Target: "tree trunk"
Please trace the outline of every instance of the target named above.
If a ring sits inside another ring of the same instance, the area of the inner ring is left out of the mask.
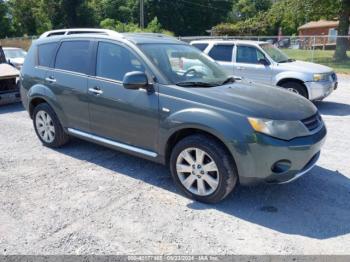
[[[338,35],[341,36],[348,36],[349,34],[349,28],[350,22],[349,24],[350,14],[350,0],[342,0],[339,18]],[[347,53],[346,53],[349,48],[349,38],[342,37],[340,38],[341,37],[337,38],[336,46],[336,50],[334,55],[334,59],[338,61],[340,61],[348,59]]]

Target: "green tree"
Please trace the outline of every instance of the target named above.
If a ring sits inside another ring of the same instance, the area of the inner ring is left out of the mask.
[[[345,36],[349,34],[349,29],[350,9],[350,0],[342,0],[341,3],[339,18],[338,35]],[[335,60],[340,61],[348,59],[347,52],[349,48],[349,39],[347,38],[338,38],[337,41],[336,50],[334,56]]]
[[[234,21],[245,20],[251,18],[252,18],[259,13],[267,11],[271,6],[272,4],[271,0],[239,0],[233,5],[232,10],[229,15],[229,20]]]
[[[11,29],[11,25],[10,21],[9,14],[8,6],[6,2],[2,0],[0,0],[0,38],[3,38],[12,35]]]

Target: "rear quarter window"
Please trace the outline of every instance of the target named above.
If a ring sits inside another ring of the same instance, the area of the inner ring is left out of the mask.
[[[38,64],[39,66],[50,67],[57,47],[58,43],[50,43],[46,44],[42,44],[38,46]]]

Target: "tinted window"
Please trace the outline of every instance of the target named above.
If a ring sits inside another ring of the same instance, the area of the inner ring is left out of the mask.
[[[43,44],[38,46],[38,64],[41,66],[50,67],[54,54],[55,51],[58,44],[56,43],[51,43],[47,44]]]
[[[76,72],[83,73],[87,74],[89,65],[89,41],[71,41],[67,42],[63,42],[60,47],[56,59],[55,68]]]
[[[214,59],[214,60],[221,61],[228,61],[228,62],[232,61],[232,57],[233,45],[215,45],[210,51],[208,55]]]
[[[96,76],[107,78],[115,80],[122,81],[126,73],[134,71],[140,71],[144,72],[145,68],[137,57],[125,48],[119,45],[108,43],[100,42],[98,48],[97,59],[96,72]]]
[[[192,45],[202,51],[204,51],[208,45],[209,44],[201,44],[197,43],[199,44],[192,44]]]
[[[265,57],[262,52],[257,49],[258,48],[247,46],[238,46],[237,51],[237,55],[236,62],[241,63],[247,63],[258,64],[260,59],[266,58]]]

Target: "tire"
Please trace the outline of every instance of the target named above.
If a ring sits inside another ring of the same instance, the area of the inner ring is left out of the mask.
[[[188,197],[201,202],[210,203],[216,203],[222,200],[233,190],[237,183],[238,175],[232,158],[225,147],[220,143],[208,136],[202,135],[192,135],[181,140],[176,144],[171,153],[170,160],[170,168],[173,179],[175,183],[184,193]],[[204,152],[204,157],[199,157],[197,157],[197,152],[201,156],[200,151]],[[186,160],[190,156],[194,162],[192,163]],[[217,171],[212,171],[216,168]],[[193,167],[194,164],[196,168]]]
[[[306,89],[304,85],[300,83],[290,81],[292,82],[287,82],[282,84],[281,87],[285,88],[286,89],[291,92],[298,94],[308,99],[308,94]]]
[[[57,148],[62,146],[69,141],[69,137],[64,131],[60,122],[59,121],[57,116],[52,108],[46,103],[42,103],[34,108],[33,113],[33,122],[35,131],[38,137],[43,144],[44,145],[51,148]]]

